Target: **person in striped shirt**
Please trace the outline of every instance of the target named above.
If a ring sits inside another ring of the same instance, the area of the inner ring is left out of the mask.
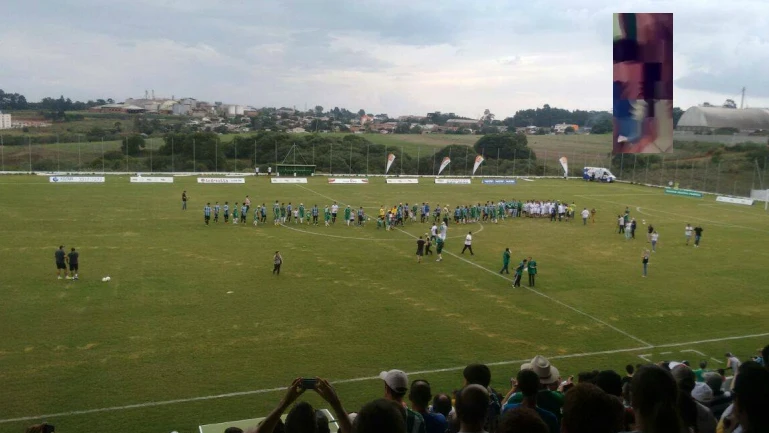
[[[247,216],[249,207],[244,203],[243,204],[241,207],[241,216],[240,214],[241,222],[244,224],[246,224],[247,220]]]
[[[226,201],[223,208],[223,212],[224,220],[225,224],[227,224],[229,220],[230,209],[227,201]]]
[[[221,209],[219,204],[217,201],[213,209],[214,211],[214,217],[213,221],[216,222],[218,222],[220,210]]]
[[[211,216],[211,208],[210,203],[207,203],[205,207],[204,208],[204,219],[205,225],[209,225],[209,223]]]

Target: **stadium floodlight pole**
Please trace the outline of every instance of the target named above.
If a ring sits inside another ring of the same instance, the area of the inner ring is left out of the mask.
[[[193,172],[196,172],[196,142],[194,137],[192,141],[193,145]]]
[[[150,141],[149,154],[150,152],[150,173],[153,173],[153,159],[152,144],[151,146],[152,141]]]
[[[78,134],[78,172],[82,171],[81,158],[81,145],[80,141],[82,136]],[[102,162],[104,162],[103,147],[103,143],[102,146]],[[103,142],[103,138],[102,136],[102,140]]]
[[[404,148],[402,145],[401,152],[401,162],[400,166],[401,175],[403,175],[403,158]]]
[[[707,191],[707,178],[709,163],[707,160],[705,163],[705,170],[702,183],[702,189],[703,191]]]
[[[624,153],[621,154],[620,169],[619,177],[621,180],[623,176],[624,164]]]
[[[215,172],[218,173],[218,145],[219,139],[217,136],[215,143]]]
[[[125,164],[125,169],[127,173],[128,171],[128,152],[127,137],[124,138],[125,148],[125,158],[124,156]]]
[[[513,166],[512,175],[515,176],[516,174],[516,169],[517,153],[517,149],[514,149]]]
[[[715,189],[716,194],[718,194],[720,185],[720,174],[721,162],[719,161],[717,168],[716,191]]]
[[[450,162],[448,165],[449,173],[449,177],[451,174],[451,167],[452,169]],[[451,158],[451,147],[449,147],[449,161]]]
[[[366,166],[366,176],[368,176],[369,170],[369,157],[370,143],[367,143],[367,147]],[[314,148],[313,146],[313,150],[314,152]],[[314,162],[313,163],[314,165]]]
[[[29,160],[29,172],[32,173],[32,156],[31,145],[31,141],[29,136],[27,136],[28,140],[28,144]]]
[[[416,176],[417,175],[419,175],[419,170],[420,156],[421,146],[418,146],[417,164]]]
[[[349,170],[349,174],[352,174],[352,141],[350,144],[350,157]]]
[[[548,152],[549,151],[545,150],[545,156],[543,160],[543,176],[547,175],[546,174],[546,165],[548,157]]]
[[[257,143],[255,138],[254,140],[254,166],[256,169],[257,165]]]
[[[636,172],[637,156],[639,154],[635,153],[634,155],[633,168],[632,182],[635,183]]]
[[[0,171],[5,171],[4,166],[4,148],[3,137],[4,136],[0,135]]]
[[[433,168],[432,173],[434,176],[435,172],[435,170],[436,164],[435,166],[436,154],[436,150],[434,147],[433,162]]]
[[[500,148],[498,148],[497,155],[497,159],[496,174],[498,177],[499,173],[499,162],[500,152]]]
[[[468,167],[467,169],[468,164],[469,154],[469,147],[467,147],[466,152],[465,165],[465,169],[464,170],[466,175],[468,172]]]
[[[676,158],[675,161],[674,182],[674,184],[678,182],[677,176],[678,168],[678,158]]]
[[[645,164],[645,178],[644,183],[648,185],[648,174],[649,162],[649,158],[644,158],[646,159]]]
[[[172,134],[171,139],[171,148],[172,166],[172,173],[175,173],[174,153],[174,137]]]
[[[60,135],[56,134],[57,144],[56,149],[57,147],[57,171],[61,172],[60,167],[60,155],[61,145],[59,140],[59,136]]]
[[[277,174],[278,156],[278,149],[277,140],[274,140],[275,150],[275,166],[276,176]]]
[[[691,175],[691,179],[690,184],[692,189],[694,189],[694,161],[692,161]]]
[[[104,152],[104,138],[103,136],[101,141],[102,153],[102,172],[104,175],[105,171],[105,167]],[[79,163],[80,165],[80,162]],[[80,171],[80,168],[79,169]]]
[[[235,167],[235,171],[236,173],[238,169],[237,166],[238,159],[237,156],[237,140],[235,139],[233,139],[234,145]]]
[[[333,147],[333,142],[330,142],[330,151],[329,156],[330,154],[329,161],[329,174],[333,174],[332,165]]]

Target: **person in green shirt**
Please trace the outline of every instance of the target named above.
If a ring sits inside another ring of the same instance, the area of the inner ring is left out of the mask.
[[[411,215],[410,215],[412,222],[416,222],[416,218],[418,207],[415,203],[411,208]]]
[[[439,235],[436,240],[436,249],[437,257],[436,261],[442,261],[442,251],[444,247],[444,240]]]
[[[280,206],[278,201],[276,200],[273,206],[274,224],[275,225],[279,225],[280,221]]]
[[[351,208],[349,205],[345,208],[344,213],[344,218],[346,222],[347,226],[350,226]]]
[[[529,257],[528,260],[528,270],[527,268],[529,279],[529,287],[534,287],[535,285],[535,279],[537,272],[537,264],[535,260],[534,261],[532,257]]]
[[[280,214],[280,220],[281,224],[284,224],[286,221],[286,208],[285,203],[281,203],[279,210]]]
[[[329,226],[330,224],[331,217],[331,213],[328,205],[326,205],[324,209],[324,216],[325,226]]]
[[[239,220],[239,216],[238,203],[236,202],[233,208],[232,216],[233,218],[233,224],[238,224]]]
[[[693,370],[693,372],[695,376],[697,382],[705,382],[705,380],[704,375],[709,372],[706,368],[707,366],[707,362],[702,360],[699,364],[700,369]]]
[[[503,266],[502,270],[500,270],[499,274],[505,273],[509,274],[509,266],[511,255],[509,248],[506,248],[504,252],[503,253]]]
[[[300,203],[299,208],[299,223],[302,224],[305,217],[305,208],[303,204],[304,203]]]
[[[513,287],[520,287],[521,283],[522,274],[524,269],[527,265],[527,261],[525,258],[518,266],[515,270],[515,277],[513,285]]]

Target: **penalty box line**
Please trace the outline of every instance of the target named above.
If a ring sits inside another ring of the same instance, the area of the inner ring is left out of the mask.
[[[278,392],[286,391],[286,386],[213,395],[143,403],[120,406],[48,414],[4,419],[0,419],[0,424],[16,422],[40,420],[91,414],[162,406],[194,402],[205,401]],[[553,360],[580,358],[603,355],[608,355],[646,350],[653,348],[676,347],[687,346],[707,343],[765,337],[769,336],[769,333],[756,334],[718,338],[686,342],[665,344],[657,346],[649,346],[581,353],[549,356],[548,359]],[[423,374],[430,374],[463,370],[466,366],[406,372],[410,375]],[[332,384],[338,384],[353,383],[380,379],[378,375],[331,381]],[[485,363],[490,366],[501,366],[531,361],[527,359]]]
[[[613,330],[644,345],[646,347],[653,347],[653,345],[635,336],[600,319],[561,301],[539,291],[529,287],[521,286],[523,288],[531,292],[547,299],[557,304],[584,316]],[[503,279],[511,283],[513,280],[499,273],[468,260],[450,251],[445,251],[445,253],[460,260],[486,271]],[[412,234],[402,230],[396,227],[396,229],[416,239],[417,237]]]

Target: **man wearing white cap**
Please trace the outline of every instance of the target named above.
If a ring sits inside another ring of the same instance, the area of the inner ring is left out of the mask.
[[[406,373],[400,370],[391,370],[389,371],[382,371],[379,376],[384,382],[385,386],[385,393],[384,398],[395,402],[402,406],[404,410],[406,421],[407,433],[426,433],[425,423],[422,415],[408,408],[403,400],[408,390],[408,379]]]
[[[541,388],[537,395],[537,405],[542,408],[556,415],[560,423],[561,410],[564,402],[564,395],[557,390],[560,383],[559,371],[555,367],[551,365],[548,359],[538,354],[529,362],[521,365],[521,370],[534,370],[540,379],[540,384]],[[520,404],[523,400],[523,396],[521,392],[514,392],[514,387],[503,401],[507,404]]]

